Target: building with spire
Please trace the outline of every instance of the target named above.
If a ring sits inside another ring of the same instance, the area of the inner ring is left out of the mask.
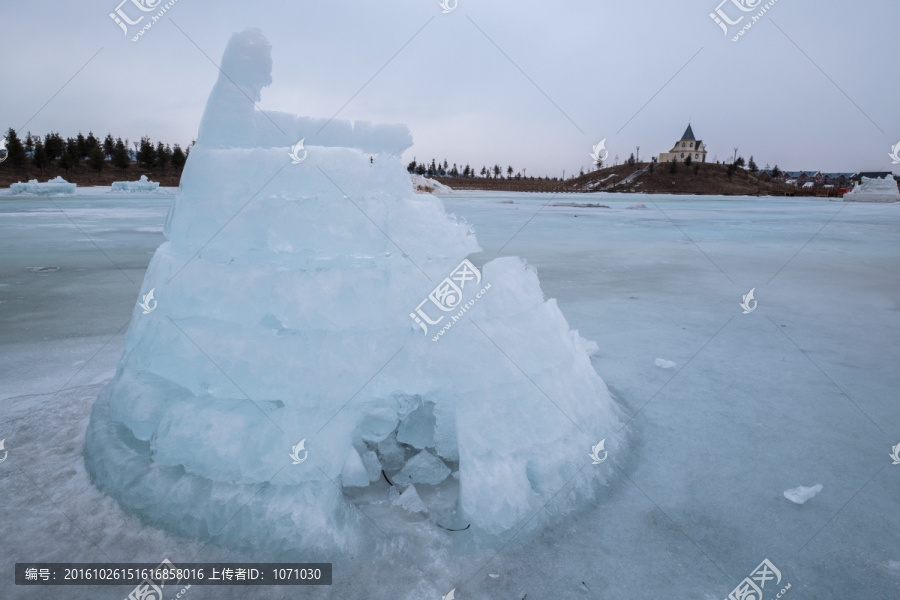
[[[702,140],[697,140],[694,135],[691,125],[689,124],[681,139],[677,141],[671,151],[659,155],[659,163],[671,162],[674,158],[677,162],[684,162],[689,155],[694,162],[706,162],[707,152]]]

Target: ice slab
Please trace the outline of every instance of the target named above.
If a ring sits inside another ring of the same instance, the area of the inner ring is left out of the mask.
[[[154,192],[159,190],[159,183],[157,182],[149,181],[146,175],[141,175],[139,181],[132,181],[112,182],[111,191],[116,192],[124,192],[128,193],[143,192]]]
[[[449,476],[451,471],[441,460],[426,450],[420,452],[409,459],[403,467],[399,474],[395,475],[393,479],[394,482],[401,485],[406,485],[415,483],[435,485],[439,484]]]
[[[26,194],[42,196],[65,195],[71,195],[76,192],[77,184],[67,182],[60,175],[46,182],[39,182],[36,179],[30,180],[26,183],[15,183],[10,186],[10,195],[16,195]]]
[[[784,496],[790,501],[801,505],[819,493],[823,488],[823,484],[817,484],[810,487],[799,486],[785,491]]]

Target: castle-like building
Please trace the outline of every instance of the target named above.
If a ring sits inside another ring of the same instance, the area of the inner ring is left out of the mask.
[[[671,162],[674,158],[677,162],[684,162],[689,155],[693,161],[706,162],[707,152],[702,141],[695,138],[691,125],[689,124],[681,139],[676,143],[670,152],[659,154],[659,163]]]

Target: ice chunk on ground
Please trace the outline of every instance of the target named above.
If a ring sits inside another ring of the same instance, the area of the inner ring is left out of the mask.
[[[356,450],[351,448],[342,468],[341,475],[341,484],[347,487],[365,487],[371,482],[366,468],[362,460]]]
[[[414,485],[409,485],[402,493],[398,494],[394,485],[391,489],[391,504],[401,507],[412,513],[427,513],[427,508],[418,494]]]
[[[402,468],[405,462],[406,455],[404,449],[397,443],[396,436],[392,435],[377,444],[378,455],[385,470],[392,471],[397,470]]]
[[[141,175],[139,181],[132,181],[112,182],[111,191],[116,192],[125,192],[129,193],[140,192],[153,192],[158,191],[159,183],[155,182],[149,181],[146,175]]]
[[[420,450],[425,448],[434,447],[435,418],[433,412],[433,403],[425,403],[410,413],[399,426],[397,437],[398,442],[404,443]]]
[[[784,493],[785,498],[797,504],[803,504],[820,492],[823,488],[823,484],[817,484],[810,487],[801,486],[787,490]]]
[[[373,451],[366,451],[362,456],[362,461],[364,465],[369,481],[373,482],[381,478],[382,466],[375,452]]]
[[[28,194],[42,196],[61,195],[70,195],[74,194],[78,184],[68,182],[60,176],[58,176],[46,182],[40,183],[36,179],[30,180],[26,183],[15,183],[10,186],[10,195]]]
[[[414,483],[437,485],[446,479],[450,474],[450,469],[438,458],[425,449],[414,456],[405,464],[400,473],[394,476],[393,481],[398,484],[403,485]]]
[[[664,369],[668,369],[673,368],[677,363],[660,358],[656,358],[655,361],[655,365],[660,368]]]
[[[398,422],[398,416],[395,412],[387,408],[376,408],[368,413],[360,426],[360,431],[362,439],[366,441],[376,442],[380,442],[389,436],[396,429]]]
[[[627,207],[629,209],[646,209],[647,207],[642,203],[635,203]]]

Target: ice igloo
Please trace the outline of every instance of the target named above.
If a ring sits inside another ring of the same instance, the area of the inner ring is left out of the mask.
[[[421,524],[443,535],[460,528],[476,539],[500,539],[527,526],[543,507],[565,512],[590,502],[608,481],[619,445],[620,413],[589,359],[598,347],[571,330],[554,300],[545,301],[535,271],[513,256],[495,259],[479,268],[465,258],[481,250],[469,225],[446,214],[438,197],[416,194],[398,155],[412,144],[407,128],[301,117],[256,109],[261,89],[271,83],[271,46],[258,30],[248,30],[231,38],[165,227],[165,238],[149,265],[115,377],[95,401],[85,442],[85,462],[95,484],[148,522],[180,533],[282,556],[317,559],[358,550],[369,530],[356,502],[370,493],[386,500],[415,485],[429,518]],[[604,438],[605,447],[593,461],[588,454]]]

